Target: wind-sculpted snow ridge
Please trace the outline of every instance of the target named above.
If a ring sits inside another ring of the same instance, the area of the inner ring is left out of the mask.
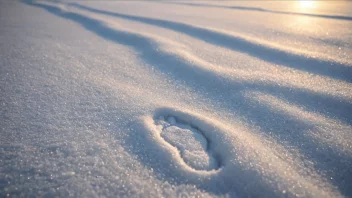
[[[140,22],[157,26],[179,32],[213,44],[248,54],[252,56],[274,64],[278,64],[293,68],[302,70],[350,82],[352,82],[351,78],[352,74],[352,66],[350,65],[328,60],[320,59],[316,59],[312,57],[307,57],[304,54],[298,54],[294,50],[286,51],[276,47],[278,47],[278,45],[271,46],[264,42],[249,38],[240,35],[230,34],[224,31],[209,28],[205,28],[178,22],[136,16],[104,11],[73,3],[69,5],[93,12],[95,13],[107,15]],[[310,56],[316,56],[315,54]]]
[[[234,68],[229,69],[216,65],[210,64],[193,54],[185,50],[177,43],[166,38],[137,31],[126,29],[115,29],[107,24],[102,23],[94,19],[86,18],[84,16],[76,15],[79,17],[74,17],[73,20],[79,20],[83,26],[107,39],[120,43],[126,44],[135,48],[140,51],[144,51],[145,56],[144,58],[156,65],[161,65],[160,62],[167,62],[163,65],[168,65],[173,73],[179,73],[182,71],[177,71],[184,65],[182,69],[184,75],[194,68],[204,76],[207,76],[211,78],[219,78],[231,79],[231,81],[245,83],[250,86],[254,81],[256,82],[260,81],[273,86],[278,83],[284,88],[291,89],[291,85],[295,88],[306,90],[319,94],[334,96],[349,101],[352,99],[347,93],[351,92],[352,88],[350,83],[319,76],[313,76],[309,73],[305,72],[296,71],[288,73],[287,72],[277,73],[274,75],[269,72],[267,73],[252,71],[238,70]],[[80,5],[76,4],[68,4],[77,7],[82,8]],[[150,46],[149,52],[145,51],[146,46]],[[290,75],[290,81],[287,81],[286,75]],[[170,62],[178,62],[181,64],[170,64]],[[100,31],[98,27],[103,27],[104,31]],[[320,85],[325,84],[329,89]],[[272,70],[277,70],[281,68],[272,68]],[[331,63],[331,67],[335,67],[333,63]],[[149,53],[155,54],[151,57]],[[154,63],[156,59],[158,63]],[[119,38],[126,38],[124,39],[117,39]],[[315,61],[320,62],[320,60]]]
[[[218,28],[213,24],[197,24],[197,18],[189,21],[182,17],[194,14],[170,8],[170,3],[123,1],[66,3],[58,1],[23,1],[21,2],[0,2],[0,23],[4,24],[4,29],[0,33],[0,39],[8,37],[0,47],[0,86],[3,93],[0,98],[1,113],[0,162],[0,196],[5,196],[170,197],[346,197],[352,196],[352,141],[350,134],[352,127],[352,104],[351,65],[328,53],[314,57],[314,52],[305,52]],[[145,5],[156,5],[155,15],[149,13]],[[333,23],[346,22],[350,20],[329,20]],[[162,16],[164,10],[168,13],[167,17]],[[219,17],[219,23],[224,22],[224,18]],[[244,20],[230,19],[240,23]]]

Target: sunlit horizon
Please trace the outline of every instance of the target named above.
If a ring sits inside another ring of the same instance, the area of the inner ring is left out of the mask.
[[[300,0],[299,2],[298,0],[299,6],[300,8],[304,10],[308,10],[311,9],[316,8],[317,4],[316,6],[316,1],[310,0]]]

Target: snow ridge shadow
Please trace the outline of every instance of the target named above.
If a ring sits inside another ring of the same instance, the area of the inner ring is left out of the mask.
[[[30,2],[25,2],[26,4],[42,8],[55,15],[75,22],[90,31],[105,39],[121,44],[129,46],[140,52],[140,56],[148,63],[155,66],[163,72],[170,74],[172,78],[184,80],[190,87],[201,92],[208,93],[207,97],[216,101],[224,93],[228,94],[229,101],[222,101],[223,105],[231,111],[236,111],[251,119],[254,125],[258,125],[262,127],[263,131],[270,131],[271,125],[275,125],[275,122],[268,124],[263,123],[261,115],[272,115],[271,111],[262,106],[252,107],[245,98],[239,95],[232,94],[233,91],[239,92],[253,89],[257,89],[277,95],[285,94],[283,97],[293,97],[295,102],[299,101],[306,105],[317,105],[316,102],[310,104],[309,99],[314,98],[323,102],[325,106],[331,106],[338,107],[351,117],[347,110],[351,108],[350,104],[339,101],[332,97],[324,96],[315,93],[303,91],[297,88],[290,90],[284,87],[268,85],[259,83],[235,83],[220,77],[212,72],[200,69],[196,71],[188,64],[176,57],[162,51],[158,51],[151,40],[145,37],[138,35],[109,28],[99,21],[82,15],[70,12],[63,12],[57,7],[48,5]],[[337,166],[341,169],[345,168],[350,165],[348,158],[342,157],[337,153],[331,153],[329,157],[332,159],[343,159],[347,161],[340,160],[336,160],[334,164],[324,165],[325,159],[320,156],[325,154],[315,149],[323,147],[317,142],[311,142],[308,140],[301,139],[297,142],[291,134],[287,134],[288,138],[284,139],[289,144],[297,147],[311,159],[317,162],[316,170],[327,171],[329,177],[338,178],[339,174],[338,170],[334,170],[330,165]],[[337,180],[333,183],[343,191],[347,195],[352,193],[345,180]],[[296,134],[305,134],[305,129],[310,128],[302,123],[292,120],[287,127],[294,126],[302,126],[297,129]],[[273,120],[283,121],[290,120],[288,116],[280,114],[272,114]],[[346,176],[346,180],[351,181],[352,177]],[[297,145],[303,143],[307,143],[305,146]],[[338,109],[335,113],[341,115]],[[210,83],[209,79],[216,79]],[[318,102],[318,109],[322,109]],[[279,133],[283,130],[279,130],[275,133]],[[263,113],[258,114],[258,111]]]
[[[231,50],[238,51],[271,63],[280,65],[309,72],[326,76],[340,80],[343,80],[348,82],[352,82],[351,75],[352,77],[352,67],[341,63],[326,60],[322,60],[295,54],[253,42],[234,36],[225,34],[201,27],[192,26],[188,24],[158,19],[136,16],[100,10],[75,3],[70,3],[68,5],[92,12],[120,18],[144,23],[179,32],[190,36],[208,43],[227,48]]]

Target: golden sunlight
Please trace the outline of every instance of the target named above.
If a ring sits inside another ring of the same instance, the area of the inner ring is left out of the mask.
[[[301,0],[299,1],[299,5],[302,9],[306,9],[315,8],[316,4],[315,4],[316,2],[312,0]]]

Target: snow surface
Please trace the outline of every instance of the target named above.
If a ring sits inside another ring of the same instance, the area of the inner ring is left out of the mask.
[[[178,122],[175,118],[171,116],[167,117],[166,122],[164,117],[162,115],[157,121],[157,125],[160,129],[160,135],[165,141],[169,143],[173,146],[177,148],[177,150],[180,154],[184,161],[192,168],[199,170],[208,170],[217,169],[219,162],[209,153],[210,149],[209,150],[210,144],[202,132],[187,124],[183,124]]]
[[[0,197],[54,197],[246,197],[352,197],[352,2],[346,1],[259,1],[27,1],[10,1],[2,0],[0,7]]]

